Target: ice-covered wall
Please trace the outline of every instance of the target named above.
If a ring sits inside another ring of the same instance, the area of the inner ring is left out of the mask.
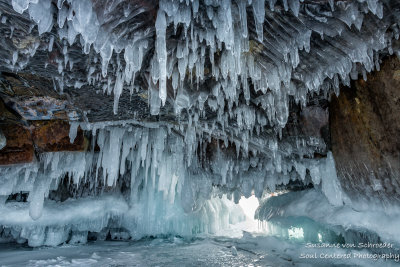
[[[214,233],[232,223],[242,220],[244,215],[239,207],[224,197],[220,200],[214,192],[211,180],[202,172],[197,173],[188,168],[189,161],[186,156],[192,156],[184,151],[183,138],[167,134],[167,130],[163,128],[156,129],[124,127],[113,127],[98,130],[93,129],[100,151],[95,151],[93,146],[91,152],[62,152],[44,153],[38,162],[1,168],[0,182],[1,200],[0,214],[8,214],[0,217],[0,224],[4,227],[2,236],[22,241],[27,240],[30,246],[56,245],[69,240],[73,243],[76,234],[79,242],[85,242],[89,231],[100,238],[106,238],[108,230],[114,231],[117,239],[121,232],[128,238],[174,234],[185,236],[201,233]],[[192,159],[191,165],[199,164],[197,159]],[[22,199],[27,196],[26,202]]]
[[[176,234],[185,236],[202,233],[214,233],[232,223],[243,219],[243,213],[232,201],[237,202],[242,195],[249,197],[253,192],[260,198],[265,190],[275,191],[276,186],[298,180],[305,184],[312,183],[317,187],[322,184],[321,188],[333,205],[343,205],[340,188],[335,191],[338,185],[331,154],[320,162],[312,159],[295,161],[278,159],[279,155],[277,151],[275,161],[261,155],[246,158],[220,148],[210,157],[206,155],[207,147],[201,148],[199,144],[206,146],[207,142],[198,142],[197,136],[182,136],[172,129],[165,127],[152,128],[126,125],[89,124],[81,123],[81,127],[92,133],[92,144],[89,152],[61,152],[43,153],[38,161],[28,164],[2,167],[0,171],[0,190],[1,202],[0,214],[8,214],[0,217],[0,224],[4,227],[3,238],[7,237],[11,230],[13,238],[22,242],[27,239],[30,246],[59,244],[71,238],[70,233],[80,235],[81,241],[85,239],[88,231],[93,235],[105,237],[109,230],[119,233],[115,228],[125,231],[125,236],[136,238],[147,236]],[[75,138],[77,127],[73,126],[70,133],[71,142]],[[312,175],[306,175],[307,169]]]
[[[384,206],[373,203],[369,203],[368,207],[361,207],[348,202],[342,206],[335,206],[331,205],[326,197],[319,190],[313,189],[303,191],[292,192],[269,198],[261,204],[256,213],[256,218],[262,221],[268,231],[273,235],[296,239],[306,242],[323,243],[366,244],[389,243],[394,244],[393,251],[398,251],[397,247],[400,242],[399,236],[400,210],[396,204]],[[376,247],[376,252],[380,252]],[[370,249],[375,250],[371,246]],[[391,249],[389,245],[388,250]]]

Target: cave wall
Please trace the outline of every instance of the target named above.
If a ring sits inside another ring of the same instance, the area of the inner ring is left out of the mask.
[[[337,172],[343,187],[349,194],[351,198],[356,199],[362,196],[368,199],[376,199],[394,201],[400,199],[400,160],[399,155],[400,145],[400,61],[397,57],[388,57],[383,60],[380,71],[376,71],[368,75],[366,82],[362,79],[352,82],[351,87],[342,88],[339,97],[333,96],[330,105],[330,122],[332,149],[336,164]]]

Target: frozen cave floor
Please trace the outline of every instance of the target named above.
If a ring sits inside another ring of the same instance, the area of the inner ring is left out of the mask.
[[[91,241],[84,245],[63,245],[56,247],[47,247],[31,248],[25,245],[13,244],[0,244],[0,266],[264,266],[375,266],[399,266],[395,260],[373,259],[361,259],[359,255],[372,254],[367,250],[359,250],[340,248],[313,248],[307,247],[307,243],[296,240],[290,240],[268,235],[256,226],[256,221],[248,221],[233,226],[229,229],[219,233],[218,236],[205,236],[188,239],[173,236],[162,238],[146,238],[136,241]],[[351,255],[350,259],[325,259],[322,255],[346,255]],[[316,255],[318,258],[305,258],[305,255]],[[244,227],[253,232],[241,231]]]

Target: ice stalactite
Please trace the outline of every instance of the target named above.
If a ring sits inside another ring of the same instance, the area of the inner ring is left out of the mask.
[[[167,61],[166,38],[166,30],[167,24],[164,11],[159,10],[157,16],[156,25],[155,23],[157,37],[156,44],[156,55],[157,55],[156,59],[158,63],[159,68],[158,72],[159,80],[159,96],[163,105],[164,105],[167,97]],[[157,77],[153,77],[153,79],[155,78]]]
[[[57,60],[61,77],[57,78],[62,89],[66,83],[73,86],[79,83],[100,87],[108,94],[114,93],[114,113],[118,113],[118,103],[124,88],[129,89],[132,95],[136,75],[148,72],[151,78],[158,100],[153,96],[149,98],[152,114],[157,115],[160,108],[170,97],[178,115],[187,108],[199,118],[204,117],[203,107],[208,106],[219,114],[214,121],[224,128],[237,119],[237,111],[251,106],[250,96],[258,93],[255,103],[263,109],[260,115],[268,119],[264,122],[255,121],[252,129],[267,125],[281,129],[286,125],[290,98],[304,107],[310,95],[320,93],[327,97],[333,91],[338,95],[340,83],[349,84],[350,79],[379,67],[379,52],[387,50],[393,54],[392,40],[398,39],[398,25],[389,21],[396,19],[392,15],[384,16],[385,6],[395,5],[390,1],[333,2],[332,7],[328,4],[301,3],[297,1],[267,1],[261,0],[241,1],[179,1],[161,0],[154,24],[135,18],[142,16],[146,10],[124,2],[111,4],[108,8],[100,7],[96,1],[74,0],[59,1],[54,6],[50,0],[21,1],[13,0],[12,5],[15,11],[22,14],[29,13],[33,26],[37,24],[42,39],[50,31],[53,43],[55,34],[64,51]],[[66,75],[68,62],[72,66],[78,61],[70,50],[80,46],[85,54],[95,53],[87,62],[85,80],[73,73]],[[34,47],[16,47],[17,57],[11,69],[23,69],[41,46],[39,40]],[[181,102],[182,91],[192,100],[188,105]],[[134,24],[133,32],[122,31],[123,25]],[[143,65],[142,59],[151,55],[151,63]],[[108,19],[118,13],[119,18],[110,24]],[[224,110],[228,110],[229,117],[223,116]],[[171,86],[175,95],[167,93]],[[154,55],[148,54],[154,47]]]
[[[124,1],[111,4],[106,9],[97,1],[66,0],[54,2],[47,0],[23,1],[12,0],[11,4],[15,11],[30,18],[32,27],[38,26],[38,36],[28,42],[13,42],[12,70],[22,70],[34,62],[36,53],[52,51],[56,58],[49,63],[56,63],[58,75],[52,79],[59,82],[57,88],[71,87],[82,88],[87,85],[102,89],[104,94],[114,94],[113,113],[118,113],[119,100],[124,92],[129,90],[131,95],[137,94],[136,90],[149,89],[140,96],[146,95],[150,114],[162,116],[172,108],[182,128],[236,144],[236,150],[245,154],[262,151],[269,153],[276,139],[279,144],[277,150],[284,146],[280,139],[282,131],[288,122],[290,102],[305,108],[310,97],[317,94],[327,99],[332,91],[338,94],[340,84],[349,84],[350,80],[379,67],[379,54],[387,50],[392,53],[397,51],[392,46],[392,41],[398,38],[398,27],[395,15],[382,16],[389,6],[397,7],[393,1],[364,1],[328,4],[301,4],[297,1],[197,1],[175,1],[161,0],[153,21],[149,19],[146,7],[132,5]],[[140,79],[146,88],[139,89],[136,78]],[[282,154],[273,159],[278,165]],[[299,153],[291,151],[302,158],[302,148]],[[193,133],[189,132],[185,136],[191,137]],[[149,60],[148,64],[143,62],[145,58]]]
[[[58,240],[63,240],[63,231],[95,232],[99,233],[103,228],[110,229],[114,224],[127,229],[128,235],[136,239],[146,235],[169,234],[190,235],[194,233],[213,232],[223,228],[230,221],[238,221],[244,215],[227,200],[220,200],[217,196],[226,195],[237,203],[241,195],[250,196],[253,190],[260,198],[265,188],[274,191],[279,184],[286,184],[290,181],[303,179],[305,184],[318,179],[324,184],[325,180],[316,176],[311,178],[305,176],[305,168],[311,169],[318,162],[301,160],[297,163],[283,157],[278,160],[265,157],[239,158],[235,155],[220,151],[208,159],[203,151],[197,151],[198,138],[196,134],[186,137],[168,130],[166,127],[150,128],[128,126],[107,126],[107,123],[92,124],[80,123],[79,127],[93,134],[92,139],[99,149],[85,152],[55,152],[42,154],[40,161],[24,165],[1,168],[0,178],[1,188],[0,195],[10,198],[0,208],[11,216],[0,220],[0,225],[16,227],[21,230],[21,238],[27,239],[33,246],[51,243],[42,235],[60,235]],[[102,212],[93,217],[81,212],[91,203]],[[26,202],[14,202],[15,195],[28,194]],[[56,213],[51,217],[55,209],[65,210],[64,219]],[[70,138],[74,139],[78,125],[74,125],[71,129]],[[60,224],[67,225],[67,228],[53,228]],[[211,163],[210,168],[204,166],[209,159]],[[281,157],[280,153],[276,152],[276,158]],[[323,163],[319,168],[326,169]]]
[[[100,152],[63,152],[45,153],[39,162],[18,166],[1,168],[1,195],[28,194],[27,202],[16,202],[11,199],[1,206],[1,213],[10,215],[2,218],[0,224],[6,227],[10,226],[21,240],[27,239],[30,246],[55,245],[66,241],[69,234],[93,232],[100,233],[103,228],[122,227],[129,231],[128,237],[139,238],[148,235],[168,234],[173,233],[185,236],[197,233],[212,233],[227,226],[230,221],[237,221],[244,217],[242,213],[225,199],[220,199],[213,195],[212,183],[202,174],[191,173],[186,167],[187,161],[184,157],[185,152],[182,138],[168,135],[165,128],[155,129],[124,127],[113,127],[104,129],[91,129],[96,133],[93,137],[100,148]],[[56,201],[62,194],[63,180],[66,176],[69,184],[79,192],[62,202]],[[224,215],[216,217],[215,212]]]

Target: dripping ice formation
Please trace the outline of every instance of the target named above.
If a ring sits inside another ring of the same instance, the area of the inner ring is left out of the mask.
[[[384,240],[391,236],[374,225],[361,225],[354,223],[353,210],[366,210],[362,203],[351,201],[338,181],[333,156],[325,139],[319,134],[302,134],[290,112],[295,107],[304,114],[316,111],[325,122],[327,116],[323,108],[308,108],[312,101],[329,100],[331,93],[338,95],[340,86],[380,68],[381,54],[398,54],[399,14],[388,10],[400,10],[398,1],[316,1],[281,0],[222,0],[170,0],[150,1],[142,5],[135,1],[59,0],[0,0],[1,8],[8,11],[1,14],[4,27],[10,27],[18,19],[22,20],[3,44],[12,52],[0,58],[2,69],[16,73],[29,71],[51,79],[59,94],[72,90],[77,94],[87,93],[112,95],[113,102],[108,121],[94,116],[95,110],[85,110],[71,120],[69,139],[73,143],[80,127],[91,143],[86,152],[44,152],[33,163],[2,167],[0,171],[0,214],[10,214],[0,219],[3,228],[2,237],[35,246],[85,242],[94,236],[99,240],[106,238],[108,234],[117,239],[174,234],[182,236],[204,233],[213,233],[243,219],[243,214],[231,201],[238,202],[241,196],[262,198],[264,192],[274,192],[293,187],[314,187],[305,193],[290,192],[288,209],[279,215],[282,205],[276,209],[268,200],[260,209],[257,215],[260,220],[274,218],[283,221],[292,216],[307,217],[329,229],[341,224],[355,231],[366,229],[377,234]],[[314,204],[320,198],[325,214],[341,214],[333,224],[304,207]],[[391,218],[385,210],[380,215],[387,220]],[[137,98],[146,103],[142,109]],[[135,112],[125,112],[130,105]]]
[[[93,146],[90,152],[60,152],[44,153],[38,162],[19,166],[3,167],[1,171],[1,195],[23,198],[23,192],[30,192],[25,203],[4,200],[0,209],[3,214],[9,214],[0,220],[1,225],[9,226],[14,239],[21,242],[27,239],[30,246],[57,245],[66,241],[70,232],[79,236],[79,242],[86,242],[88,232],[105,237],[107,229],[115,227],[126,229],[130,237],[135,238],[151,235],[174,233],[185,236],[197,233],[214,233],[232,223],[243,220],[244,213],[225,197],[218,198],[225,194],[237,203],[241,195],[250,196],[253,189],[260,198],[265,185],[273,192],[276,185],[288,183],[290,179],[306,179],[305,174],[306,168],[313,170],[312,179],[316,186],[321,183],[329,186],[337,180],[331,155],[324,163],[319,165],[311,161],[298,162],[294,165],[290,162],[280,162],[280,166],[271,165],[271,161],[264,158],[240,159],[235,156],[229,158],[221,152],[216,154],[209,168],[202,169],[202,165],[208,164],[205,151],[185,151],[188,145],[183,137],[173,133],[164,127],[156,128],[109,126],[102,124],[87,124],[83,123],[79,126],[92,132],[100,151],[95,151]],[[339,187],[337,192],[331,190],[326,192],[327,198],[335,205],[342,205],[341,192]],[[70,191],[66,201],[62,191]],[[71,131],[77,131],[77,126],[71,127]],[[76,133],[70,132],[72,140]]]
[[[89,152],[62,152],[44,153],[38,162],[1,169],[1,196],[12,196],[16,199],[24,197],[24,192],[29,192],[27,202],[3,201],[0,210],[2,214],[9,214],[0,219],[0,224],[5,226],[10,238],[19,242],[28,242],[29,246],[57,245],[67,241],[71,244],[87,242],[87,238],[105,239],[110,232],[112,239],[139,238],[150,235],[166,235],[172,233],[184,236],[202,233],[215,233],[233,223],[244,219],[244,213],[224,196],[220,199],[223,194],[238,203],[240,196],[250,197],[252,191],[260,198],[264,189],[275,191],[277,186],[301,179],[305,184],[312,182],[327,199],[328,206],[342,206],[344,201],[348,201],[338,184],[333,159],[330,151],[327,158],[319,160],[306,159],[296,162],[291,160],[274,162],[265,157],[239,158],[234,154],[223,154],[222,149],[211,159],[207,159],[206,148],[201,151],[185,151],[188,145],[185,140],[192,140],[181,136],[164,127],[155,128],[82,123],[78,126],[92,132],[99,150],[95,151],[94,144]],[[77,126],[72,126],[70,135],[72,139],[76,134]],[[209,168],[203,169],[203,164],[210,164]],[[311,176],[305,176],[308,170]]]
[[[296,103],[305,106],[309,94],[322,94],[326,96],[332,91],[339,94],[339,82],[349,85],[350,79],[379,68],[379,53],[386,48],[393,54],[392,40],[398,39],[398,25],[388,23],[396,18],[383,16],[384,8],[392,1],[355,1],[334,3],[324,6],[309,4],[300,13],[300,4],[298,0],[280,2],[275,0],[239,1],[183,1],[161,0],[154,25],[146,27],[146,20],[139,21],[135,18],[145,14],[145,9],[130,3],[111,4],[105,11],[99,7],[101,1],[77,0],[57,1],[56,5],[50,0],[11,0],[12,6],[15,11],[30,18],[37,25],[40,39],[22,49],[14,46],[15,52],[7,65],[14,70],[23,69],[39,49],[47,49],[51,52],[54,45],[54,33],[62,52],[55,60],[59,74],[57,79],[60,90],[66,86],[79,86],[89,84],[103,89],[103,93],[114,94],[114,113],[118,113],[118,101],[125,88],[133,94],[137,76],[145,80],[152,89],[148,91],[152,116],[160,113],[160,107],[165,105],[168,98],[178,114],[184,109],[190,109],[190,116],[204,117],[204,106],[206,101],[211,110],[218,113],[216,121],[223,128],[229,124],[231,119],[238,120],[240,110],[251,108],[250,101],[264,110],[249,128],[269,126],[283,128],[287,122],[289,99],[293,98]],[[95,53],[89,60],[82,76],[76,78],[74,72],[76,46],[81,46],[83,54]],[[128,32],[117,27],[130,21],[135,24]],[[143,64],[143,58],[149,56],[153,47],[155,51],[149,64]],[[47,38],[51,39],[47,48],[40,44]],[[119,19],[110,24],[110,17],[118,15]],[[260,95],[252,100],[252,91]],[[223,114],[224,108],[228,109],[228,118]],[[367,32],[372,28],[377,30],[373,33]],[[332,58],[331,63],[323,55]]]
[[[12,46],[13,56],[3,64],[14,71],[24,70],[29,64],[42,65],[35,72],[55,72],[52,77],[55,87],[62,92],[65,86],[80,88],[85,85],[101,88],[104,94],[114,94],[113,112],[117,114],[121,95],[125,94],[145,96],[150,115],[166,116],[180,119],[194,127],[196,132],[205,132],[223,139],[230,139],[247,151],[250,143],[254,143],[264,129],[272,129],[272,135],[280,134],[288,121],[291,102],[304,108],[312,96],[319,95],[325,99],[333,92],[339,95],[339,84],[349,85],[350,80],[379,68],[379,54],[387,50],[391,54],[396,52],[391,43],[398,38],[398,30],[396,13],[383,17],[384,8],[397,7],[392,1],[369,1],[331,2],[327,5],[309,4],[300,6],[299,1],[229,1],[185,1],[161,0],[151,23],[146,7],[122,1],[118,4],[111,1],[102,6],[101,1],[71,0],[53,2],[49,0],[25,1],[11,0],[13,10],[32,21],[27,32],[38,30],[38,39],[29,42],[17,41]],[[51,64],[36,63],[35,56],[43,51],[53,52]],[[149,88],[143,92],[139,88],[144,85]],[[149,64],[142,63],[144,58],[148,59]],[[131,25],[128,30],[124,25]],[[115,17],[119,18],[110,22]]]
[[[21,192],[30,192],[26,203],[12,202],[5,203],[4,198],[0,209],[2,214],[9,214],[0,219],[0,225],[10,225],[11,233],[16,240],[28,240],[29,246],[58,245],[68,240],[70,231],[73,237],[68,241],[74,243],[74,235],[80,236],[77,242],[86,242],[88,231],[107,237],[106,229],[114,227],[130,230],[128,236],[135,238],[151,235],[174,233],[184,236],[189,236],[196,233],[213,233],[233,222],[237,222],[243,219],[244,213],[225,197],[221,199],[216,196],[211,183],[203,173],[198,174],[187,167],[184,157],[182,138],[171,135],[167,136],[167,130],[163,128],[158,129],[113,127],[95,130],[97,126],[87,126],[93,128],[100,152],[56,152],[43,154],[40,162],[2,169],[1,174],[1,196],[20,194],[16,197],[23,197]],[[66,174],[70,184],[72,196],[65,201],[59,202],[63,195],[59,190],[69,190],[61,185]],[[193,159],[192,166],[200,163]]]

